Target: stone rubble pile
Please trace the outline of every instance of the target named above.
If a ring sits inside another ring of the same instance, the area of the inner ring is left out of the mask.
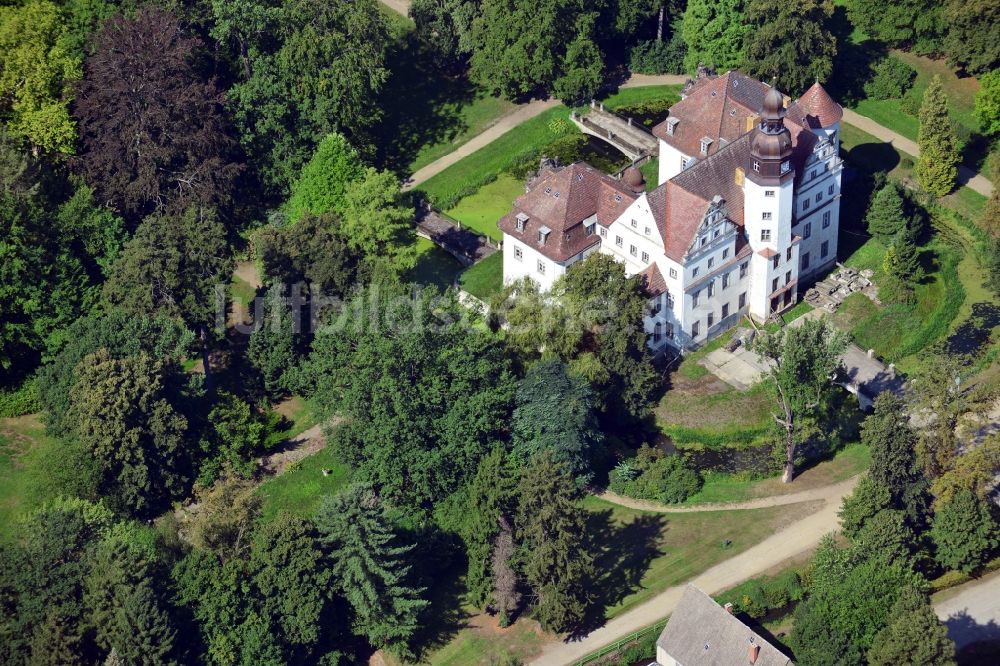
[[[817,283],[805,293],[804,300],[816,308],[822,308],[830,313],[835,312],[846,297],[855,292],[861,292],[877,304],[881,304],[877,296],[877,287],[870,281],[874,273],[870,268],[859,271],[853,268],[844,266],[838,263],[838,270]]]

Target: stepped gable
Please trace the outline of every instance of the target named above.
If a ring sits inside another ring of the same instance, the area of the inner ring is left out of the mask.
[[[670,108],[668,118],[653,128],[653,134],[685,154],[697,157],[701,155],[701,142],[703,138],[711,139],[707,154],[711,156],[748,131],[747,119],[756,117],[763,104],[764,95],[770,88],[765,84],[734,70],[715,78],[708,77],[698,80],[685,98]],[[667,134],[666,126],[670,118],[678,119],[673,135]]]
[[[639,196],[617,180],[582,161],[565,167],[554,167],[545,171],[529,186],[529,190],[515,201],[512,210],[498,221],[501,230],[553,260],[562,262],[599,243],[599,234],[586,235],[581,223],[588,218],[594,218],[600,225],[609,226]],[[523,232],[517,230],[518,216],[527,216]],[[540,242],[538,232],[543,227],[550,229],[544,242]]]
[[[820,83],[816,81],[788,110],[788,116],[793,118],[797,122],[812,129],[829,127],[839,122],[843,116],[843,108],[833,100]]]
[[[648,296],[653,297],[661,295],[667,292],[667,286],[664,278],[657,264],[653,263],[638,274],[640,277],[643,286]]]

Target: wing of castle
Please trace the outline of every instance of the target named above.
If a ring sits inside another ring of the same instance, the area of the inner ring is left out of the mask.
[[[719,76],[703,74],[685,88],[683,98],[652,131],[658,140],[658,186],[648,191],[637,168],[628,168],[619,180],[583,163],[543,168],[498,224],[504,233],[504,281],[510,282],[528,275],[545,289],[576,262],[593,252],[609,253],[624,265],[627,275],[642,274],[651,302],[646,324],[655,351],[667,345],[680,349],[694,348],[731,327],[745,313],[762,320],[795,304],[800,283],[828,269],[836,259],[842,163],[838,156],[841,108],[817,82],[796,100],[735,70]]]

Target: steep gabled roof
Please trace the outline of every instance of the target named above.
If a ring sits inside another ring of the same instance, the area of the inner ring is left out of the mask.
[[[638,196],[617,180],[581,161],[568,166],[552,168],[544,172],[532,183],[530,190],[516,200],[511,211],[498,221],[498,228],[549,258],[560,262],[565,261],[600,241],[598,234],[586,235],[582,222],[591,218],[605,226],[617,219]],[[517,216],[526,216],[527,222],[523,231],[517,231]],[[538,231],[544,227],[549,230],[544,242],[539,242]]]
[[[653,263],[638,274],[642,282],[643,287],[649,297],[653,297],[661,295],[667,292],[667,287],[666,282],[661,272],[656,263]]]
[[[774,646],[720,606],[698,587],[688,584],[677,607],[657,641],[657,645],[679,663],[685,666],[734,666],[742,664],[757,666],[792,666],[792,661]]]
[[[719,77],[706,77],[695,82],[685,98],[670,108],[668,119],[657,125],[652,130],[655,135],[686,155],[697,157],[701,155],[701,142],[704,137],[712,140],[707,154],[712,155],[747,131],[747,119],[757,115],[769,86],[737,71],[731,71]],[[666,126],[670,117],[679,120],[672,135],[667,133]]]
[[[683,263],[683,258],[704,216],[709,201],[698,195],[691,193],[678,185],[671,179],[647,194],[648,203],[664,245],[664,255],[679,263]]]

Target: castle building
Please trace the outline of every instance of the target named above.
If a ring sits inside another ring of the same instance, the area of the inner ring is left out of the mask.
[[[733,70],[721,76],[701,75],[686,87],[682,100],[669,109],[668,117],[652,129],[659,142],[658,186],[648,191],[639,170],[631,166],[619,180],[583,163],[542,169],[498,224],[503,233],[503,267],[505,284],[528,275],[545,291],[574,263],[599,250],[624,264],[627,276],[640,274],[650,298],[650,311],[645,323],[651,349],[694,349],[732,326],[745,313],[761,321],[796,304],[799,281],[812,279],[836,263],[842,164],[838,155],[841,108],[817,82],[794,102],[773,88]]]

